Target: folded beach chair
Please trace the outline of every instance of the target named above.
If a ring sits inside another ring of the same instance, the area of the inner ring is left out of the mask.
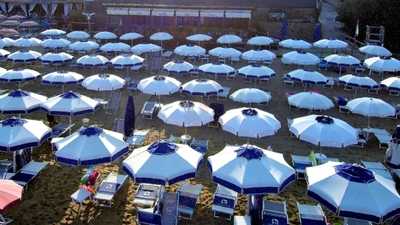
[[[301,225],[327,225],[327,220],[325,215],[320,205],[315,205],[301,204],[297,203],[297,207],[299,212],[299,220]]]
[[[291,155],[292,161],[292,165],[296,172],[296,175],[297,179],[304,179],[305,177],[305,169],[312,166],[312,162],[308,156],[293,155],[293,154]]]
[[[47,167],[48,163],[46,162],[41,162],[31,161],[27,164],[16,173],[9,178],[25,188],[27,188],[29,183],[45,168]]]
[[[146,101],[143,106],[141,112],[143,118],[146,119],[152,119],[157,110],[158,105],[157,102],[153,101]]]
[[[186,183],[181,186],[177,192],[178,194],[178,213],[179,217],[191,219],[194,213],[199,196],[203,187],[202,185],[198,184],[194,185],[187,183]]]
[[[213,197],[212,212],[213,210],[214,217],[222,217],[228,219],[229,221],[234,213],[234,210],[236,206],[237,200],[237,192],[236,192],[225,187],[220,185],[218,185]]]
[[[120,175],[112,173],[110,173],[100,184],[96,191],[96,195],[95,193],[94,198],[98,205],[102,206],[111,207],[113,202],[113,199],[115,195],[121,188],[126,181],[128,176],[126,175]]]
[[[149,208],[145,209],[141,208],[138,208],[137,211],[137,219],[138,225],[161,225],[162,223],[162,218],[161,214],[158,209],[154,208]]]
[[[262,216],[263,224],[274,225],[288,225],[289,223],[287,211],[286,202],[281,202],[265,200],[263,201]]]
[[[251,225],[251,217],[249,216],[234,216],[234,225]]]
[[[0,214],[0,225],[7,225],[12,223],[14,221],[12,219],[4,217],[4,216]]]
[[[132,136],[130,137],[128,137],[127,142],[128,143],[131,145],[136,146],[140,146],[144,145],[145,140],[147,136],[150,131],[149,129],[141,130],[137,130],[135,129]]]
[[[203,154],[204,156],[208,150],[208,142],[210,142],[206,139],[199,139],[193,138],[190,144],[191,147],[197,151]]]
[[[369,221],[356,219],[350,218],[345,217],[344,220],[344,225],[371,225],[373,224]]]
[[[392,175],[391,174],[387,168],[385,167],[383,163],[379,162],[365,161],[361,161],[361,164],[366,168],[382,176],[391,180],[393,179]]]

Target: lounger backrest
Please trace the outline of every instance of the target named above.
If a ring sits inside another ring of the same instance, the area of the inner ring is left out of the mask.
[[[107,193],[113,194],[116,193],[119,187],[119,184],[118,183],[106,182],[102,182],[98,190],[98,192]]]
[[[161,225],[161,216],[160,214],[148,212],[138,209],[138,218],[139,224],[160,225]]]
[[[222,207],[234,209],[235,207],[235,198],[226,196],[216,195],[214,196],[213,205],[221,206]]]
[[[179,206],[183,206],[191,208],[195,208],[197,201],[197,199],[192,197],[183,195],[179,195],[179,199],[178,202]]]

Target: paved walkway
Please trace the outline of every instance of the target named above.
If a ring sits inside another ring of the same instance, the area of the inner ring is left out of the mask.
[[[343,39],[343,34],[339,29],[340,23],[336,21],[337,13],[336,9],[336,5],[338,0],[322,0],[321,5],[321,14],[320,12],[319,22],[321,23],[322,29],[322,37],[325,38],[334,38]]]

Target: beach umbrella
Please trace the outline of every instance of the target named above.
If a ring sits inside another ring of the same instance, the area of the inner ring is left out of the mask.
[[[320,63],[320,61],[319,57],[311,53],[300,51],[293,51],[283,54],[281,61],[284,64],[290,64],[303,66],[307,66],[316,65]]]
[[[238,71],[238,75],[247,78],[255,78],[259,79],[268,78],[275,76],[275,71],[268,67],[263,65],[246,65],[248,66],[241,67]]]
[[[0,81],[9,82],[18,82],[31,80],[35,79],[41,75],[40,73],[34,70],[30,69],[12,69],[0,73]]]
[[[217,39],[217,43],[222,44],[234,44],[242,42],[241,36],[240,38],[238,35],[232,34],[226,34],[221,36]]]
[[[157,76],[153,76],[140,80],[137,86],[138,90],[145,94],[160,96],[163,95],[169,95],[178,92],[180,88],[181,84],[181,82],[180,82],[174,78],[166,76],[162,76],[158,75]]]
[[[356,164],[352,164],[339,162],[329,162],[321,165],[306,168],[306,175],[308,195],[318,201],[340,217],[347,217],[370,221],[377,223],[382,223],[387,219],[399,213],[400,211],[400,197],[396,189],[395,182]]]
[[[191,127],[202,126],[210,122],[214,121],[214,111],[209,107],[203,104],[198,102],[188,101],[175,101],[177,102],[170,103],[162,106],[158,114],[158,118],[162,120],[164,123],[168,124],[188,128],[186,127]]]
[[[212,40],[212,37],[208,35],[204,34],[194,34],[189,36],[188,37],[187,35],[186,40],[194,42],[204,42]]]
[[[319,84],[326,84],[328,80],[329,79],[322,74],[317,71],[312,71],[300,69],[296,69],[296,70],[291,71],[286,75],[290,78],[304,83]]]
[[[135,55],[131,55],[123,54],[125,55],[120,55],[113,58],[110,61],[111,64],[116,67],[141,67],[143,64],[144,60],[142,57]]]
[[[396,59],[392,57],[371,57],[373,58],[369,58],[364,61],[364,66],[365,66],[372,71],[379,72],[396,72],[400,71],[400,60]]]
[[[22,37],[17,39],[16,39],[14,43],[14,46],[20,48],[29,48],[41,46],[41,43],[42,41],[38,39],[33,37],[29,38],[26,38]]]
[[[230,99],[236,102],[251,104],[255,103],[256,104],[262,103],[266,103],[270,101],[272,97],[270,92],[266,92],[262,90],[255,88],[242,88],[237,90],[230,95]]]
[[[242,59],[249,61],[271,61],[276,58],[276,56],[273,52],[266,50],[250,50],[245,52],[241,55]]]
[[[208,51],[208,54],[215,57],[222,58],[236,59],[240,59],[240,57],[242,53],[238,50],[234,48],[228,47],[217,47]]]
[[[155,32],[157,33],[153,33],[149,38],[150,40],[157,41],[162,41],[160,42],[165,41],[172,40],[173,38],[173,37],[170,33],[164,32]]]
[[[309,91],[311,92],[302,92],[288,96],[288,104],[297,108],[313,110],[327,110],[335,106],[334,105],[334,104],[331,99],[330,99],[324,95],[314,92]]]
[[[7,209],[21,201],[23,192],[23,187],[16,183],[15,181],[2,179],[1,181],[0,179],[0,211],[3,212]]]
[[[248,45],[259,46],[267,46],[273,43],[274,42],[272,38],[265,36],[257,36],[250,38],[247,42]]]
[[[205,55],[206,51],[205,49],[199,46],[195,45],[188,44],[186,45],[181,45],[175,48],[174,51],[175,54],[180,56],[189,57],[198,57],[204,55]]]
[[[339,68],[339,74],[341,74],[341,68],[344,66],[358,66],[361,64],[360,60],[354,57],[354,56],[349,55],[331,54],[333,55],[326,56],[324,59],[328,64],[338,66]]]
[[[96,55],[92,54],[94,55],[87,55],[83,56],[78,59],[77,59],[76,63],[83,66],[87,66],[91,67],[98,66],[102,66],[106,65],[109,61],[107,58],[101,55]]]
[[[189,145],[172,143],[165,140],[159,140],[149,145],[135,149],[122,163],[124,171],[137,183],[147,183],[165,185],[170,185],[190,178],[195,177],[197,169],[202,159],[202,154],[191,148]]]
[[[13,117],[0,121],[0,134],[2,138],[0,140],[0,151],[15,151],[28,148],[35,147],[39,146],[49,138],[51,134],[51,129],[47,126],[41,121],[18,118]]]
[[[232,67],[228,65],[220,63],[216,64],[212,63],[206,63],[208,64],[204,64],[198,67],[198,70],[204,73],[213,75],[217,76],[218,75],[226,75],[224,76],[230,75],[234,75],[236,72],[236,70]]]
[[[15,40],[11,38],[7,37],[5,37],[1,39],[2,41],[2,42],[3,47],[1,48],[14,47],[15,45]]]
[[[12,28],[17,27],[20,25],[20,21],[11,19],[9,19],[2,21],[0,24],[1,27],[8,27]]]
[[[183,84],[181,88],[183,93],[187,93],[191,95],[197,95],[204,96],[217,95],[218,93],[223,91],[223,87],[217,82],[213,80],[203,79],[195,79]]]
[[[120,36],[119,39],[125,41],[132,41],[138,39],[144,38],[144,36],[142,34],[134,32],[128,32],[130,33],[126,33]]]
[[[93,126],[88,127],[83,127],[69,136],[66,137],[54,143],[56,160],[60,163],[69,165],[80,166],[88,166],[106,163],[110,163],[118,159],[129,151],[129,145],[124,140],[123,134]]]
[[[22,15],[16,14],[15,15],[9,16],[8,19],[13,20],[18,20],[19,21],[24,20],[28,17]]]
[[[347,43],[344,41],[337,39],[322,39],[313,43],[313,46],[318,48],[325,49],[343,49],[348,47],[348,43]]]
[[[387,78],[383,80],[382,80],[380,84],[385,87],[389,89],[390,90],[400,90],[400,78],[398,77],[390,77],[388,78]]]
[[[9,92],[1,95],[0,96],[0,112],[6,114],[16,114],[29,113],[36,110],[40,108],[41,103],[42,103],[47,100],[47,97],[42,95],[36,94],[32,92],[30,92],[19,90],[13,90]]]
[[[308,142],[321,147],[328,147],[343,148],[347,146],[357,144],[358,142],[358,131],[354,128],[344,121],[339,119],[323,115],[309,115],[307,116],[299,117],[292,120],[291,124],[289,124],[289,131],[302,141]]]
[[[117,90],[123,88],[126,82],[125,80],[120,77],[116,75],[111,74],[107,74],[101,73],[103,74],[98,74],[87,77],[82,81],[81,85],[85,88],[89,90],[100,91],[110,91]]]
[[[255,138],[259,138],[276,134],[281,127],[281,125],[274,115],[256,108],[247,108],[243,107],[241,108],[232,109],[227,111],[220,117],[218,122],[220,123],[223,130],[233,134],[240,137]]]
[[[6,38],[11,37],[16,37],[20,35],[20,34],[17,30],[9,28],[1,28],[0,31],[0,35]]]
[[[286,48],[293,49],[308,49],[312,47],[312,45],[308,42],[303,40],[295,39],[287,39],[279,42],[279,46]]]
[[[42,54],[38,52],[31,50],[21,50],[12,53],[7,56],[7,59],[14,62],[29,62],[37,60]]]
[[[78,41],[69,45],[68,48],[73,51],[82,52],[86,52],[93,51],[99,48],[99,44],[95,43],[97,42],[89,41]]]
[[[392,54],[389,50],[382,46],[374,45],[366,45],[364,46],[359,48],[359,51],[367,55],[373,56],[384,57],[388,57],[392,56]]]
[[[0,58],[4,59],[5,58],[10,54],[10,52],[4,49],[0,49]]]
[[[25,21],[20,23],[19,28],[29,29],[32,28],[38,28],[42,26],[37,22],[32,20],[28,20],[30,21]]]
[[[69,117],[77,115],[85,114],[94,112],[99,106],[99,102],[88,97],[71,91],[69,91],[62,94],[49,98],[48,100],[41,104],[41,108],[51,115],[69,116]]]
[[[171,73],[177,73],[175,74],[184,73],[188,73],[194,69],[194,66],[190,63],[185,61],[179,60],[173,60],[163,65],[163,69],[168,72]]]
[[[107,43],[101,46],[100,49],[102,52],[111,53],[128,52],[130,52],[130,48],[131,48],[128,44],[121,42],[109,42],[111,43]]]
[[[90,34],[86,33],[88,32],[82,31],[71,31],[73,32],[69,32],[66,36],[68,38],[74,40],[88,40],[86,39],[90,38]]]
[[[353,113],[361,115],[368,117],[368,128],[369,126],[369,118],[372,117],[380,117],[382,118],[387,117],[391,117],[396,115],[396,111],[395,107],[388,103],[382,100],[377,98],[367,97],[362,97],[360,98],[356,98],[349,101],[346,105],[347,108]]]
[[[138,44],[132,47],[131,50],[134,54],[139,55],[147,53],[161,52],[162,51],[162,47],[154,44],[148,43]]]
[[[125,137],[129,137],[134,134],[135,122],[135,110],[134,99],[132,95],[129,95],[126,106],[125,114],[124,119],[124,135]]]
[[[118,37],[117,35],[111,32],[106,31],[103,31],[96,33],[94,36],[95,39],[100,40],[110,40],[117,39]]]
[[[242,194],[257,195],[272,193],[279,193],[292,182],[296,179],[294,170],[285,160],[282,153],[275,152],[263,149],[257,146],[248,144],[240,146],[228,145],[221,151],[207,158],[212,175],[213,181],[232,190]]]
[[[65,31],[58,29],[46,29],[48,30],[43,31],[40,33],[42,36],[55,37],[65,35],[66,33]]]
[[[371,78],[367,76],[357,76],[350,74],[349,74],[339,77],[339,82],[346,85],[350,86],[366,88],[375,88],[379,87],[379,85],[376,81]]]
[[[42,62],[43,63],[47,63],[51,64],[58,63],[64,63],[72,61],[73,57],[73,56],[67,53],[63,52],[55,53],[50,52],[40,56],[41,57],[39,58]]]
[[[42,83],[47,84],[52,84],[57,85],[62,84],[60,85],[70,84],[74,84],[79,83],[84,79],[83,75],[80,74],[75,72],[69,71],[56,71],[47,74],[42,77]]]
[[[41,42],[41,46],[44,48],[49,49],[61,49],[66,48],[72,43],[69,40],[61,38],[56,38],[58,39],[46,39]]]

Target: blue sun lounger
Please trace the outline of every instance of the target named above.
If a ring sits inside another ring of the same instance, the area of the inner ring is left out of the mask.
[[[158,209],[154,208],[148,208],[146,209],[142,208],[138,208],[137,211],[137,219],[138,225],[161,225],[162,223],[162,218],[161,214]]]
[[[309,158],[308,156],[293,155],[293,154],[291,155],[292,161],[292,165],[295,170],[297,179],[304,179],[305,171],[306,168],[312,166],[312,162]]]
[[[286,202],[282,202],[265,200],[263,201],[262,218],[263,222],[261,223],[264,225],[288,225],[289,223],[287,211]]]
[[[297,203],[297,206],[299,214],[299,220],[301,225],[327,225],[327,220],[325,215],[320,205],[316,205],[302,204]]]
[[[16,173],[9,178],[25,188],[27,188],[29,183],[45,168],[47,167],[48,163],[46,162],[41,162],[31,161],[27,164]]]
[[[187,183],[185,183],[179,188],[178,193],[178,213],[179,217],[184,218],[191,219],[194,213],[194,211],[196,207],[199,196],[203,187],[202,185],[198,184],[194,185]]]
[[[113,202],[114,197],[122,187],[126,181],[128,176],[126,175],[120,175],[112,173],[110,173],[100,184],[96,191],[96,194],[94,195],[94,199],[98,205],[107,207],[111,207]]]
[[[372,223],[368,221],[356,219],[350,218],[345,217],[344,220],[344,225],[372,225]]]
[[[230,220],[234,212],[237,201],[237,193],[223,186],[219,185],[218,185],[214,195],[212,209],[215,218],[216,217],[222,217],[228,219],[226,220]]]

